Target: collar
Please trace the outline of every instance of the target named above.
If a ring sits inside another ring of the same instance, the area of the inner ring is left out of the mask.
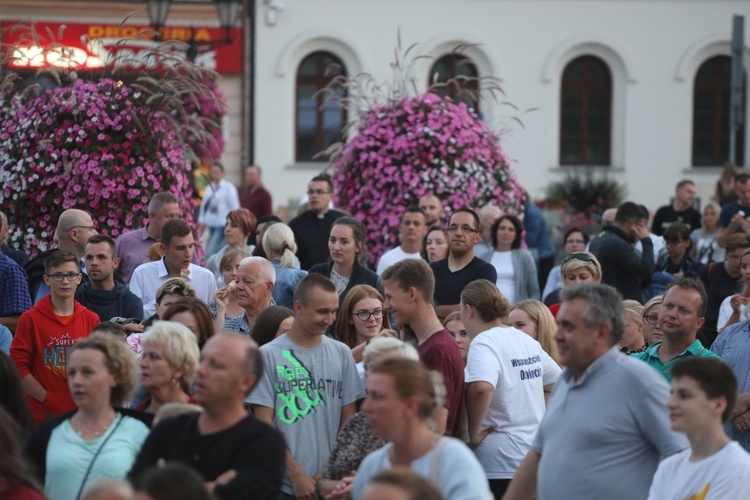
[[[160,278],[166,278],[168,279],[172,276],[170,276],[163,257],[157,263],[157,276]],[[191,276],[190,274],[185,281],[191,281],[191,277],[193,269],[193,265],[191,262],[188,268],[191,272]]]
[[[700,340],[697,339],[687,347],[684,351],[674,358],[675,359],[683,356],[689,354],[693,356],[696,356],[705,349]],[[658,353],[658,349],[662,344],[664,342],[659,342],[649,347],[645,352],[648,357],[652,358],[656,358],[660,360]]]
[[[149,224],[148,224],[143,228],[141,229],[142,233],[141,237],[143,241],[150,240],[157,242],[159,241],[157,240],[151,236],[148,232],[148,228]]]
[[[579,379],[575,381],[575,376],[571,371],[566,369],[563,373],[562,376],[571,388],[580,386],[586,383],[587,380],[592,377],[605,366],[614,362],[615,359],[622,355],[619,351],[618,347],[615,343],[615,345],[594,361],[589,365]]]

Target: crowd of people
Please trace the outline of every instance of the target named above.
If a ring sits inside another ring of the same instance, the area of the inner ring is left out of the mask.
[[[557,253],[538,209],[528,200],[519,210],[495,206],[457,207],[447,214],[438,197],[429,193],[401,215],[397,245],[373,262],[366,247],[367,231],[380,230],[333,208],[333,182],[323,173],[310,180],[300,213],[286,224],[270,213],[271,200],[257,166],[247,168],[245,192],[239,193],[216,164],[195,228],[182,219],[177,198],[166,192],[152,197],[144,227],[112,239],[97,228],[83,206],[59,214],[53,248],[30,259],[3,244],[0,270],[0,497],[11,499],[368,499],[627,499],[750,499],[750,176],[737,172],[730,190],[721,182],[721,200],[696,209],[696,184],[686,179],[677,184],[674,199],[651,215],[647,207],[629,201],[604,212],[598,234],[568,227]],[[8,219],[0,213],[0,238],[7,234]],[[205,260],[195,251],[204,230]]]

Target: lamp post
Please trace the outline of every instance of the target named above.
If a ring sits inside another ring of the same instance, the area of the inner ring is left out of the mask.
[[[187,42],[188,46],[186,53],[187,58],[191,62],[195,62],[197,56],[200,52],[213,49],[233,43],[231,31],[235,24],[237,19],[237,15],[241,0],[213,0],[221,28],[224,30],[224,39],[205,41],[196,41],[194,35],[194,30],[191,26],[190,34],[190,38]],[[161,34],[158,33],[165,24],[167,19],[172,0],[144,0],[147,4],[149,20],[151,25],[157,33],[157,39],[161,39]]]

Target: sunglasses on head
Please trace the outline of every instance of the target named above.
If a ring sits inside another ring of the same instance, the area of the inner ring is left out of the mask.
[[[592,255],[584,252],[585,253],[575,253],[567,255],[564,259],[562,263],[567,263],[573,260],[578,260],[586,262],[590,262],[594,259]]]

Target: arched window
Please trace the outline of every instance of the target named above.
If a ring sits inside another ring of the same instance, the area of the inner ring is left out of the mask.
[[[693,100],[693,123],[692,162],[694,166],[721,166],[729,160],[729,112],[731,61],[730,56],[716,56],[705,61],[699,68],[695,77]],[[744,127],[740,127],[736,136],[736,165],[744,165]]]
[[[343,128],[346,118],[343,108],[336,102],[325,102],[329,94],[325,92],[317,93],[326,87],[335,76],[346,75],[346,70],[341,60],[333,54],[321,51],[310,54],[300,63],[297,73],[296,82],[296,160],[302,162],[319,160],[312,158],[334,144],[343,140]],[[321,157],[320,161],[326,160]]]
[[[561,86],[560,158],[560,165],[592,165],[609,166],[611,162],[612,79],[609,67],[604,61],[597,57],[587,55],[574,59],[564,69]]]
[[[464,102],[479,113],[478,88],[478,82],[479,72],[476,65],[472,60],[461,54],[448,54],[438,59],[431,68],[428,81],[428,87],[438,84],[445,83],[455,78],[460,87],[436,85],[430,91],[441,96],[450,96],[456,102]],[[460,77],[467,77],[471,80],[462,81]]]

